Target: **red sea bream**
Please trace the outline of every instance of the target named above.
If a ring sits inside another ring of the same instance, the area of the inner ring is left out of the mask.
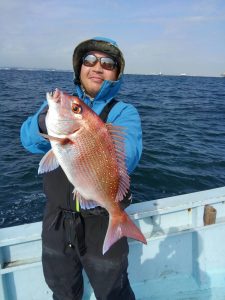
[[[57,89],[53,94],[47,93],[47,98],[49,109],[46,118],[46,123],[48,134],[44,136],[50,140],[52,148],[40,161],[39,174],[53,170],[60,165],[64,171],[69,181],[74,185],[74,193],[80,201],[81,208],[86,209],[100,206],[106,209],[109,214],[109,223],[103,246],[103,254],[118,240],[124,236],[138,240],[146,244],[146,239],[136,225],[131,221],[126,212],[121,209],[119,203],[127,193],[130,185],[130,180],[126,170],[124,148],[124,135],[121,127],[114,126],[111,124],[105,124],[94,111],[89,108],[86,104],[77,97],[71,96]]]

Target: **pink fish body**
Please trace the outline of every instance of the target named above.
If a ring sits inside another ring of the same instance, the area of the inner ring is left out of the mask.
[[[46,118],[46,124],[48,132],[47,138],[50,140],[52,148],[42,159],[38,170],[39,174],[53,170],[60,165],[64,171],[69,180],[74,186],[74,190],[80,202],[81,208],[92,208],[96,206],[104,207],[109,212],[109,223],[103,246],[103,254],[118,240],[124,236],[136,239],[146,244],[146,239],[136,225],[131,221],[126,212],[121,209],[119,203],[127,193],[130,183],[125,164],[123,133],[121,128],[103,122],[96,113],[77,97],[71,96],[56,89],[53,95],[47,93],[47,97],[49,108]]]

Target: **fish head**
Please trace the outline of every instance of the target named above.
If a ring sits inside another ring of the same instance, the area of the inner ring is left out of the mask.
[[[78,97],[69,95],[63,92],[56,88],[55,92],[47,93],[47,100],[49,108],[46,118],[46,124],[48,132],[54,135],[66,135],[71,134],[80,129],[83,125],[85,118],[84,118],[86,110],[86,105]]]

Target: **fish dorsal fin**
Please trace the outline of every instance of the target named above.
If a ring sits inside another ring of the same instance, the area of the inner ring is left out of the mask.
[[[52,149],[48,151],[41,160],[39,164],[38,173],[38,174],[42,174],[53,170],[60,166],[59,165],[59,164],[52,150]]]
[[[106,124],[107,129],[110,134],[112,138],[115,149],[118,164],[119,174],[120,179],[119,180],[119,186],[116,198],[116,202],[122,201],[124,197],[127,193],[129,189],[130,185],[130,178],[127,172],[127,170],[125,162],[125,137],[126,133],[124,131],[125,127],[121,126],[117,126],[110,124]]]

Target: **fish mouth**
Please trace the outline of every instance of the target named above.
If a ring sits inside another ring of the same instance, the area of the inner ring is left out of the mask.
[[[54,96],[56,96],[57,97],[60,93],[59,89],[57,88],[56,87],[54,91],[52,88],[51,92],[48,93],[53,97]]]
[[[54,91],[53,88],[51,91],[47,93],[47,101],[48,99],[52,100],[57,103],[58,102],[59,102],[61,98],[61,93],[62,93],[57,87]]]

